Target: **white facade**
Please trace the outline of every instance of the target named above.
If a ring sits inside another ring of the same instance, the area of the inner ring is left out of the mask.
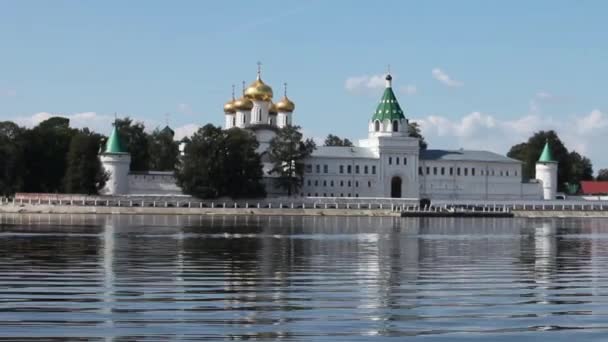
[[[535,169],[536,173],[536,177],[540,182],[542,186],[543,199],[547,200],[551,200],[556,198],[557,192],[557,174],[558,164],[555,162],[538,162]]]
[[[109,175],[102,193],[106,195],[121,195],[130,193],[129,189],[128,178],[130,163],[131,159],[129,153],[105,153],[100,156],[100,159],[105,171]]]

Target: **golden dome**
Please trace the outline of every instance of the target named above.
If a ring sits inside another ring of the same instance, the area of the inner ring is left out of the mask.
[[[276,105],[277,110],[281,112],[293,112],[295,109],[295,104],[286,96],[284,96]]]
[[[269,109],[269,115],[277,115],[278,113],[277,105],[271,102]]]
[[[264,83],[258,75],[258,78],[246,89],[244,94],[246,98],[253,100],[265,101],[269,101],[273,98],[273,93],[272,88]]]
[[[253,107],[253,102],[244,96],[234,101],[233,105],[235,110],[238,111],[248,111],[252,109]]]
[[[232,99],[230,100],[224,104],[224,112],[227,114],[233,114],[237,111],[236,110],[234,106],[235,101],[236,100]]]

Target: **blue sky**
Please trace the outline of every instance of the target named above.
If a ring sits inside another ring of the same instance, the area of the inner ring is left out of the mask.
[[[596,169],[608,166],[608,158],[602,150],[608,135],[608,98],[606,94],[608,50],[605,24],[608,2],[602,1],[254,1],[99,1],[0,1],[0,118],[31,125],[46,117],[59,114],[71,117],[75,126],[87,125],[106,133],[114,112],[145,121],[150,128],[164,124],[166,113],[170,113],[170,124],[183,135],[208,122],[223,124],[222,104],[230,97],[231,85],[254,80],[257,60],[263,63],[263,79],[273,87],[277,98],[282,92],[282,82],[289,82],[288,94],[296,104],[295,120],[311,138],[333,133],[355,139],[366,137],[367,123],[382,91],[381,77],[390,63],[398,96],[408,118],[419,121],[432,148],[487,148],[504,154],[511,145],[525,139],[536,130],[555,128],[569,147],[590,156]]]

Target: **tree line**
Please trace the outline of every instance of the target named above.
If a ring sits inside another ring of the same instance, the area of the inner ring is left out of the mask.
[[[26,128],[9,121],[0,122],[0,195],[11,195],[17,192],[46,193],[66,193],[97,194],[104,186],[108,176],[104,171],[98,156],[104,147],[107,137],[91,131],[87,128],[77,129],[69,127],[69,119],[61,117],[52,117],[31,128]],[[122,141],[132,156],[131,171],[153,170],[170,171],[174,170],[179,159],[178,143],[173,140],[173,132],[167,129],[162,130],[156,129],[150,134],[146,133],[144,125],[128,118],[115,120]]]

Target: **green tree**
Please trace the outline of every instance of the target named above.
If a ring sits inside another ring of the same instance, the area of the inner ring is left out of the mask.
[[[277,135],[271,140],[269,150],[269,158],[273,165],[271,172],[278,175],[279,186],[287,191],[289,196],[298,191],[302,184],[304,171],[304,160],[311,155],[316,147],[315,143],[310,139],[303,140],[303,134],[299,131],[301,127],[288,125],[278,131]]]
[[[224,130],[209,124],[200,129],[190,138],[185,147],[181,165],[176,174],[178,183],[185,193],[202,198],[215,198],[225,196],[236,198],[249,198],[265,196],[264,187],[262,183],[262,166],[260,157],[255,151],[259,144],[251,132],[239,129]]]
[[[414,137],[419,139],[419,144],[420,148],[424,150],[427,149],[428,145],[421,133],[420,125],[416,122],[409,122],[408,127],[408,134],[410,137]]]
[[[179,143],[174,140],[174,133],[168,126],[159,131],[158,127],[152,134],[148,136],[149,160],[149,167],[151,170],[162,171],[174,171],[179,161]]]
[[[150,169],[150,157],[148,145],[149,141],[148,134],[145,133],[145,127],[143,123],[139,122],[135,122],[130,118],[129,117],[122,119],[117,119],[115,123],[119,133],[121,141],[124,147],[131,154],[131,159],[130,170],[135,171],[146,171]]]
[[[24,173],[23,135],[25,130],[14,123],[9,121],[0,122],[0,195],[11,195],[17,192],[22,191],[24,183],[23,177]]]
[[[596,180],[601,181],[608,181],[608,169],[601,169],[598,171],[598,175],[596,179]]]
[[[523,162],[522,171],[522,175],[525,180],[534,178],[536,164],[546,142],[549,142],[554,159],[558,162],[558,187],[559,191],[566,191],[567,184],[577,184],[582,180],[592,178],[592,165],[589,159],[580,155],[576,152],[569,152],[554,130],[537,132],[530,137],[527,142],[522,143],[512,146],[507,156],[519,160]]]
[[[63,181],[67,164],[67,155],[72,137],[76,132],[69,127],[69,119],[60,117],[53,117],[42,122],[37,126],[30,130],[26,130],[23,135],[23,144],[24,180],[23,191],[28,192],[38,192],[55,193],[63,191]]]
[[[347,138],[343,139],[335,135],[331,134],[329,134],[325,140],[324,142],[324,146],[343,146],[352,147],[353,143]]]
[[[104,171],[98,155],[100,149],[102,144],[102,136],[91,132],[86,128],[76,133],[72,138],[67,157],[67,167],[64,180],[65,192],[70,193],[93,194],[98,194],[99,190],[103,188],[108,177]]]

